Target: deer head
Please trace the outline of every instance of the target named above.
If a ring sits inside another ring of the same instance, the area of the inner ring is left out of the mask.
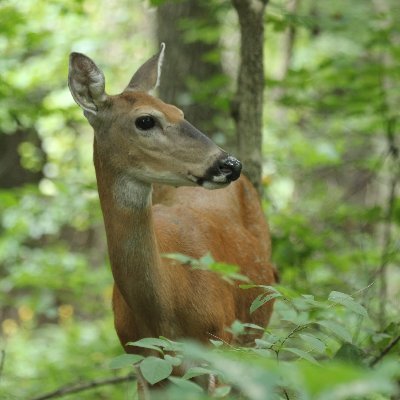
[[[221,149],[206,136],[184,119],[183,112],[175,106],[167,104],[149,94],[150,91],[156,88],[159,82],[165,47],[162,43],[160,51],[141,66],[133,76],[125,90],[120,95],[107,95],[105,91],[105,79],[103,73],[89,57],[79,53],[71,53],[70,58],[69,75],[68,80],[70,90],[74,99],[83,110],[85,116],[94,129],[95,135],[95,146],[102,163],[114,173],[149,184],[160,183],[178,186],[188,186],[199,185],[209,189],[221,188],[240,177],[241,163]]]

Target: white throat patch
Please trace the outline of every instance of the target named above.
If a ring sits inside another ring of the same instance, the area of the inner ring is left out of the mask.
[[[151,195],[152,189],[151,185],[137,180],[128,175],[122,175],[118,177],[112,189],[114,198],[118,206],[122,208],[145,208],[151,205]]]

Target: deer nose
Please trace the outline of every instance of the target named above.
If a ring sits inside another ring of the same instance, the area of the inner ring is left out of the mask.
[[[230,181],[234,181],[238,179],[240,175],[242,167],[242,166],[241,162],[237,159],[231,156],[227,156],[227,157],[219,161],[219,165],[218,166],[221,173],[226,176],[226,178]]]

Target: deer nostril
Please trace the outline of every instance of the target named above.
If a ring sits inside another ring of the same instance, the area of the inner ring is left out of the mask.
[[[233,181],[239,178],[241,172],[242,166],[241,162],[235,158],[231,156],[229,156],[219,162],[219,168],[220,172],[226,176],[231,181]]]

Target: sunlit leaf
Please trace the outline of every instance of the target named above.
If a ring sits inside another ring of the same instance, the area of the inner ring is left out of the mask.
[[[366,309],[360,304],[355,301],[350,295],[343,293],[335,291],[332,291],[329,295],[328,300],[334,303],[343,305],[345,307],[352,311],[365,317],[369,317]]]

